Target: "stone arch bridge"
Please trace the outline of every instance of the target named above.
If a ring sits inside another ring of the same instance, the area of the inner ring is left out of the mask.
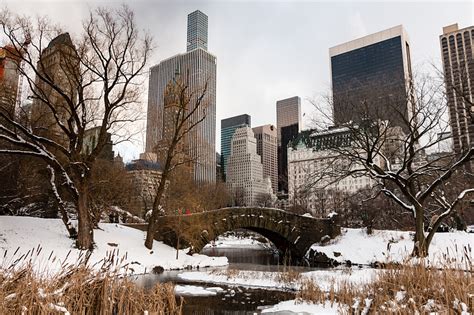
[[[256,232],[267,238],[283,253],[290,256],[293,262],[301,262],[311,245],[327,236],[333,238],[340,234],[340,227],[335,218],[316,218],[298,215],[294,213],[272,208],[233,207],[179,216],[163,216],[158,219],[158,229],[155,235],[155,239],[175,247],[192,246],[193,251],[197,253],[201,251],[204,246],[225,232],[237,229],[245,229]],[[128,226],[146,230],[147,224],[129,224]]]

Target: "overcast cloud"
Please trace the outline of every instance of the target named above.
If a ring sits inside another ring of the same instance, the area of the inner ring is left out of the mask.
[[[6,5],[13,11],[29,15],[48,15],[50,19],[61,24],[65,30],[75,33],[81,30],[81,20],[90,9],[98,5],[118,5],[124,2],[134,9],[140,26],[152,34],[157,47],[151,60],[150,67],[165,58],[186,51],[186,30],[187,14],[198,9],[209,16],[209,51],[217,57],[217,104],[216,149],[220,152],[220,119],[244,113],[252,115],[252,126],[276,122],[275,101],[298,94],[303,100],[303,112],[310,118],[312,109],[307,100],[328,92],[330,85],[328,48],[341,43],[403,23],[410,37],[413,67],[428,63],[440,63],[439,37],[443,26],[456,23],[461,27],[474,25],[474,6],[472,1],[459,2],[447,1],[396,2],[380,1],[360,2],[340,1],[124,1],[50,1],[46,0],[26,1],[0,1],[0,5]],[[116,148],[128,160],[136,158],[143,149],[140,136],[136,141]],[[146,112],[146,94],[142,108]]]

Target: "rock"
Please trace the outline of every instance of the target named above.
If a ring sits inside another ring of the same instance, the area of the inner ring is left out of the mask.
[[[160,266],[155,266],[154,268],[153,266],[152,273],[155,274],[160,274],[164,272],[164,268]]]
[[[325,244],[332,238],[328,235],[323,235],[325,236],[321,237],[320,242],[321,244]]]
[[[333,252],[333,255],[336,257],[340,257],[341,255],[341,253],[339,252]]]
[[[319,252],[312,249],[310,249],[307,261],[308,261],[310,266],[313,267],[331,267],[340,265],[341,264],[337,261],[333,259],[328,257],[325,253]]]

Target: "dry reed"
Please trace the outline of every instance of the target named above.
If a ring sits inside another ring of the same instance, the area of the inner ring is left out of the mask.
[[[174,292],[174,285],[168,283],[164,284],[156,284],[152,290],[146,290],[128,278],[123,276],[126,266],[122,266],[123,259],[118,258],[112,251],[109,256],[103,260],[100,268],[89,266],[87,255],[83,255],[75,264],[63,264],[60,272],[54,273],[39,273],[31,262],[32,254],[22,255],[21,259],[16,259],[5,265],[0,266],[0,314],[147,314],[182,314],[181,303],[177,303]],[[51,254],[49,260],[55,259]]]
[[[468,314],[468,310],[474,311],[474,266],[471,259],[471,249],[465,248],[465,254],[463,260],[464,268],[460,269],[449,268],[453,265],[452,259],[447,259],[444,268],[435,268],[425,265],[422,260],[416,263],[409,262],[399,265],[391,265],[377,273],[374,282],[362,285],[356,285],[346,282],[341,282],[332,286],[330,290],[325,292],[320,290],[316,283],[308,279],[304,281],[297,295],[297,300],[323,304],[326,300],[339,303],[342,307],[340,312],[350,314],[417,314],[433,313],[444,314]]]

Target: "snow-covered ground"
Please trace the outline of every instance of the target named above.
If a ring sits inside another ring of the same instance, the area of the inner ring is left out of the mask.
[[[370,264],[374,262],[403,262],[409,259],[413,246],[413,232],[377,230],[374,230],[372,235],[368,235],[364,229],[348,229],[342,229],[342,235],[324,245],[314,244],[312,249],[325,254],[330,258],[340,262],[350,261],[357,264]],[[474,243],[474,233],[470,233],[458,231],[447,233],[436,233],[430,245],[429,252],[428,262],[434,265],[442,266],[446,263],[448,258],[459,267],[463,267],[465,262],[465,249],[471,248]]]
[[[378,270],[374,269],[346,268],[341,269],[329,269],[306,272],[301,273],[301,278],[294,281],[285,281],[285,275],[280,272],[254,271],[245,270],[219,271],[204,271],[183,272],[178,275],[182,280],[233,286],[242,286],[252,288],[259,288],[289,290],[298,290],[304,280],[310,279],[324,291],[328,291],[332,285],[336,285],[343,282],[357,285],[371,282]]]
[[[0,216],[0,267],[7,267],[23,255],[29,257],[21,260],[21,263],[31,262],[36,271],[44,273],[53,273],[61,270],[67,265],[75,265],[80,258],[85,256],[85,252],[74,248],[74,241],[69,238],[61,220],[57,219],[44,219],[28,217]],[[139,230],[116,224],[105,223],[99,225],[99,229],[94,230],[94,238],[96,246],[89,259],[89,265],[99,269],[105,258],[114,255],[116,263],[129,273],[143,273],[150,272],[156,266],[160,266],[166,269],[182,269],[188,267],[224,266],[228,264],[226,257],[212,257],[196,254],[192,256],[186,255],[186,251],[180,250],[178,259],[176,259],[176,249],[155,240],[152,251],[144,248],[145,233]]]
[[[293,300],[284,301],[277,304],[270,308],[263,309],[262,313],[292,314],[317,314],[326,315],[339,314],[341,309],[337,303],[332,304],[328,301],[323,304],[315,304]]]

